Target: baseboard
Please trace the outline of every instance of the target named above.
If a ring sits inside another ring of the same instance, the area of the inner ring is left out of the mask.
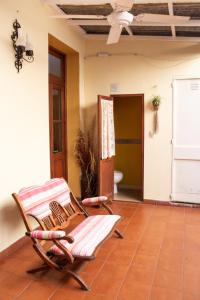
[[[14,243],[12,244],[7,248],[0,252],[0,261],[4,260],[6,257],[14,253],[15,252],[27,243],[30,239],[29,237],[25,236],[24,236],[18,240]]]
[[[145,204],[161,205],[171,205],[169,201],[156,200],[148,199],[144,199],[143,202]]]
[[[200,208],[200,205],[196,204],[187,203],[183,203],[168,201],[156,200],[148,199],[144,199],[143,202],[145,204],[149,204],[170,206],[185,207]]]

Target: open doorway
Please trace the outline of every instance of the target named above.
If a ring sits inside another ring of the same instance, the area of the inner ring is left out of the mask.
[[[115,132],[116,154],[114,160],[114,183],[115,181],[114,190],[114,200],[127,201],[139,201],[143,200],[143,173],[144,159],[143,155],[144,151],[144,94],[134,94],[132,95],[112,95],[114,100],[114,116]]]

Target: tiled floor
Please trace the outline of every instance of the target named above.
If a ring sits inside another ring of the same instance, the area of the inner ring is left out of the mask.
[[[123,189],[118,189],[118,193],[114,194],[114,200],[127,201],[136,202],[141,201],[141,191],[139,190]]]
[[[0,265],[0,300],[16,299],[21,300],[43,300],[47,299],[56,300],[111,300],[115,299],[124,300],[200,300],[200,208],[188,208],[128,203],[113,203],[116,212],[124,216],[120,229],[125,232],[125,240],[120,240],[114,236],[108,240],[100,249],[96,259],[83,267],[80,272],[85,281],[91,285],[91,292],[82,291],[74,280],[65,278],[57,272],[49,271],[44,274],[31,275],[26,273],[25,270],[37,265],[38,260],[29,243],[23,250],[14,253]]]

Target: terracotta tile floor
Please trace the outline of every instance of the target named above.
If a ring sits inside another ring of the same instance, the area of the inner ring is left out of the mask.
[[[130,203],[113,203],[113,209],[124,217],[119,227],[125,233],[125,238],[121,240],[114,236],[105,242],[97,254],[97,259],[84,265],[80,270],[80,274],[91,287],[91,292],[82,291],[74,280],[67,278],[55,271],[31,275],[26,273],[26,269],[36,266],[40,261],[34,253],[30,244],[14,253],[4,261],[0,263],[0,300],[16,299],[21,300],[43,300],[47,299],[56,300],[115,300],[200,300],[200,209],[194,208],[175,207]]]

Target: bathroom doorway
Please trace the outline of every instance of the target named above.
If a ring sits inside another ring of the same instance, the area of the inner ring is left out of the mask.
[[[114,160],[114,170],[115,168],[114,177],[115,184],[114,191],[114,200],[127,201],[143,201],[143,192],[144,146],[144,94],[129,94],[127,95],[112,95],[114,102],[114,118],[115,132],[116,154]]]

